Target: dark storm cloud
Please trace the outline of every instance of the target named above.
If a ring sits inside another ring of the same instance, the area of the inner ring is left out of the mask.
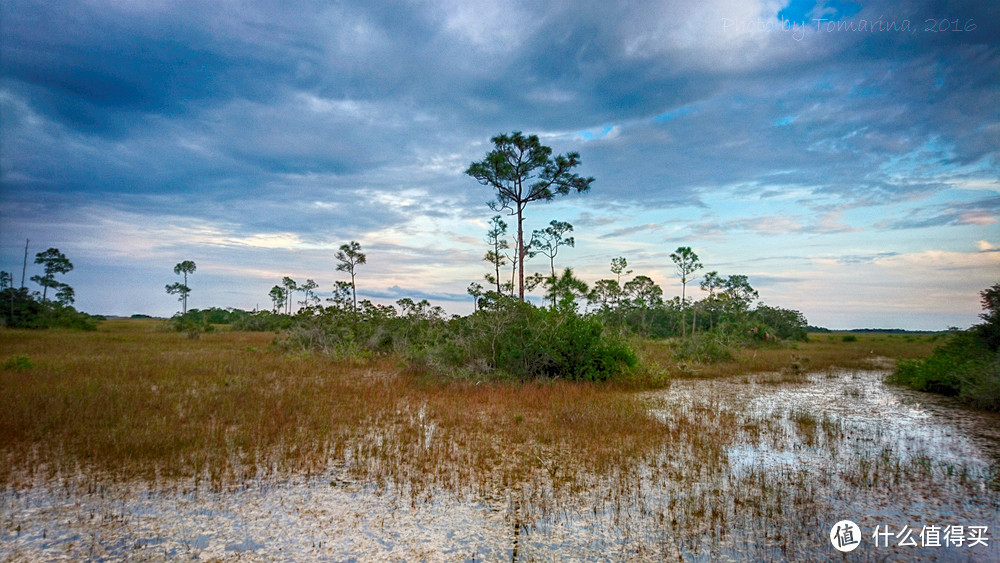
[[[676,16],[654,4],[520,7],[510,35],[490,36],[490,25],[473,19],[450,21],[454,14],[428,4],[344,5],[260,3],[242,10],[200,3],[151,8],[123,6],[87,7],[71,3],[49,8],[14,3],[3,22],[5,86],[23,102],[107,158],[91,189],[114,191],[115,184],[158,192],[202,191],[199,181],[236,177],[254,190],[270,174],[314,172],[346,174],[369,170],[412,155],[414,144],[434,142],[437,130],[454,130],[453,143],[515,128],[574,129],[625,121],[626,142],[595,146],[589,157],[601,166],[606,186],[619,198],[665,197],[664,203],[697,202],[697,187],[759,179],[779,167],[794,169],[801,181],[847,197],[878,179],[889,155],[912,154],[937,141],[944,160],[967,165],[995,152],[998,130],[967,109],[999,103],[995,86],[998,67],[992,8],[986,3],[954,7],[952,12],[979,23],[974,33],[944,38],[934,34],[815,32],[803,41],[763,52],[754,64],[713,65],[694,49],[677,48],[675,37],[690,10],[679,9]],[[855,18],[912,19],[914,24],[934,10],[917,5],[910,14],[884,4],[863,9]],[[719,8],[694,24],[692,43],[719,41],[717,26],[727,12]],[[40,161],[25,177],[52,177],[51,162],[91,161],[93,154],[80,150]],[[54,138],[41,138],[12,157],[71,150]],[[88,186],[89,170],[81,163],[63,170],[66,184]],[[695,114],[658,123],[652,117],[690,103]],[[132,154],[116,155],[104,142],[129,144]],[[721,57],[733,54],[716,44]]]
[[[463,174],[467,165],[487,153],[490,136],[514,130],[537,133],[558,152],[580,151],[583,174],[598,178],[591,193],[580,199],[577,226],[622,221],[603,236],[661,236],[640,210],[680,208],[708,214],[687,232],[709,236],[726,232],[825,234],[851,231],[835,214],[850,209],[907,204],[879,225],[891,229],[974,224],[996,210],[991,187],[966,197],[965,210],[942,208],[936,194],[995,177],[1000,166],[1000,10],[996,2],[793,2],[783,13],[803,27],[783,30],[771,6],[736,0],[547,3],[436,1],[370,3],[284,2],[12,2],[5,2],[0,19],[0,206],[6,232],[54,239],[81,206],[106,214],[170,221],[178,217],[227,226],[220,238],[294,234],[304,244],[333,244],[422,219],[454,221],[488,219],[490,192]],[[788,198],[800,207],[780,218],[765,211],[718,215],[710,200],[751,202]],[[961,23],[962,32],[925,32],[928,21]],[[833,29],[814,21],[817,17],[841,24]]]

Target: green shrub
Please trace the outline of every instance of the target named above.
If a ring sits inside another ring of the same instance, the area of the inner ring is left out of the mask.
[[[675,360],[687,362],[698,362],[707,364],[732,360],[733,356],[732,351],[720,334],[712,333],[700,333],[687,338],[680,339],[674,343],[673,353]]]
[[[269,311],[261,311],[253,313],[248,313],[235,317],[231,322],[231,326],[233,330],[244,331],[258,331],[263,332],[284,330],[292,327],[294,323],[294,318],[288,315],[273,313]]]
[[[167,321],[166,329],[170,331],[183,332],[193,335],[199,334],[203,332],[211,332],[215,329],[208,321],[206,316],[202,315],[199,311],[190,311],[186,314],[178,314]]]
[[[598,319],[578,314],[570,305],[547,309],[511,299],[503,298],[469,316],[446,319],[442,310],[424,301],[399,300],[400,314],[391,308],[363,304],[358,311],[332,307],[312,315],[300,316],[278,341],[278,346],[299,350],[317,350],[334,357],[364,359],[380,355],[397,354],[414,366],[454,375],[496,376],[526,379],[541,377],[593,381],[608,379],[636,366],[638,360],[624,340],[606,332]]]
[[[42,302],[37,294],[31,294],[25,289],[7,288],[0,293],[0,325],[12,328],[42,329],[47,328],[66,328],[82,330],[96,330],[97,326],[96,318],[78,311],[71,306],[49,300]]]
[[[6,360],[3,365],[3,369],[8,370],[28,370],[33,368],[34,364],[27,355],[16,354]]]
[[[781,340],[808,341],[808,323],[800,311],[786,309],[759,304],[754,310],[750,312],[750,316],[758,326],[753,334],[755,338],[765,340],[770,338]]]
[[[888,383],[905,385],[917,390],[955,396],[974,407],[987,410],[1000,411],[1000,352],[992,351],[976,329],[952,334],[946,343],[936,348],[930,356],[923,359],[899,360],[893,372],[887,379]]]
[[[854,342],[858,341],[858,339],[856,335],[852,334],[847,334],[849,335],[843,335],[841,339],[844,342]]]
[[[900,360],[892,376],[887,381],[891,383],[902,384],[920,391],[932,392],[952,396],[958,395],[960,391],[960,381],[956,372],[961,368],[961,364],[953,364],[951,360],[939,356],[920,360]]]
[[[962,382],[959,397],[973,407],[985,410],[1000,411],[1000,354],[994,352],[991,357],[985,357],[970,361],[968,365],[968,369],[959,376]]]
[[[597,318],[582,316],[568,305],[545,309],[523,302],[505,299],[489,309],[479,311],[472,316],[454,323],[448,339],[454,344],[455,359],[461,358],[467,369],[486,369],[495,373],[517,378],[547,377],[574,380],[599,381],[611,378],[637,365],[638,359],[622,338],[609,333]],[[455,327],[463,327],[460,335]]]

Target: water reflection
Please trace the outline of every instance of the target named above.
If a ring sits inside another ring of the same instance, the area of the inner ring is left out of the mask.
[[[487,493],[435,491],[416,498],[407,491],[355,482],[343,464],[315,477],[253,483],[232,492],[211,492],[181,483],[172,492],[133,485],[78,486],[86,477],[39,483],[0,495],[0,559],[26,560],[159,558],[305,560],[311,559],[461,561],[484,560],[659,560],[842,559],[828,541],[831,525],[848,517],[867,535],[851,560],[1000,560],[1000,541],[989,540],[989,547],[875,547],[870,534],[878,526],[919,529],[925,526],[988,526],[990,537],[1000,532],[1000,416],[960,409],[947,399],[884,386],[881,372],[811,373],[797,382],[779,381],[768,375],[720,380],[684,380],[648,397],[651,412],[677,437],[662,451],[606,475],[577,474],[571,485],[553,483],[543,471],[535,481],[509,489],[496,482]],[[439,440],[429,419],[423,441]]]

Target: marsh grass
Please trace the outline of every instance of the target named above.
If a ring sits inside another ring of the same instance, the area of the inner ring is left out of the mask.
[[[121,320],[104,322],[96,333],[0,331],[0,358],[28,356],[34,367],[0,371],[0,480],[5,490],[18,490],[40,481],[94,494],[112,483],[145,483],[150,490],[182,491],[204,488],[223,491],[305,475],[329,480],[328,485],[397,496],[415,508],[432,506],[443,491],[503,511],[513,560],[553,557],[539,546],[539,539],[579,530],[593,535],[562,540],[575,551],[593,545],[594,560],[815,559],[815,538],[829,533],[828,515],[858,501],[879,510],[906,498],[929,499],[946,506],[955,498],[979,511],[1000,509],[995,476],[961,462],[939,460],[926,451],[905,452],[886,435],[795,404],[776,404],[769,411],[750,408],[746,390],[765,394],[800,388],[811,379],[861,390],[865,381],[835,367],[871,368],[888,358],[919,356],[934,343],[875,334],[846,344],[836,335],[820,335],[791,349],[769,348],[740,351],[731,363],[679,365],[660,355],[662,342],[643,343],[641,359],[652,366],[610,385],[546,380],[527,382],[451,379],[385,359],[349,362],[273,348],[274,334],[213,331],[193,341],[181,333],[160,331],[156,321]],[[668,376],[685,370],[688,378],[667,386]],[[19,527],[21,515],[11,515],[7,528]]]
[[[29,332],[6,331],[0,335],[0,347],[32,356],[35,369],[7,374],[0,382],[0,434],[7,451],[20,453],[3,471],[4,480],[42,469],[50,473],[73,473],[78,466],[106,471],[114,476],[150,478],[187,476],[219,483],[282,467],[307,470],[320,456],[344,446],[334,428],[352,424],[367,408],[366,398],[379,394],[380,380],[373,378],[364,384],[352,383],[336,367],[250,350],[267,348],[271,335],[248,333],[211,334],[194,341],[182,334],[158,332],[156,321],[109,321],[96,334],[64,331]]]
[[[546,380],[523,383],[454,380],[402,368],[391,359],[349,362],[308,354],[290,354],[274,348],[271,333],[212,331],[193,341],[181,333],[162,331],[162,321],[121,319],[104,322],[98,331],[0,331],[0,357],[31,359],[15,362],[18,369],[5,369],[0,378],[0,441],[6,462],[0,469],[0,481],[10,483],[35,477],[99,472],[122,479],[139,478],[152,482],[184,478],[225,488],[253,478],[319,472],[332,465],[344,465],[356,478],[408,488],[414,495],[435,485],[458,491],[471,486],[482,493],[491,486],[527,482],[544,473],[556,488],[577,486],[582,471],[602,473],[645,458],[664,447],[703,447],[717,442],[707,409],[666,422],[650,415],[648,406],[635,390],[663,387],[670,376],[709,377],[768,372],[758,380],[773,385],[802,382],[805,370],[871,366],[885,357],[913,357],[931,348],[933,343],[882,335],[864,335],[846,347],[837,334],[815,336],[794,348],[768,348],[739,351],[734,361],[709,365],[675,363],[661,342],[645,342],[639,352],[646,367],[611,385]],[[718,448],[708,449],[707,458],[718,458]]]
[[[894,360],[926,357],[940,342],[940,335],[884,334],[850,334],[854,339],[845,343],[842,332],[810,334],[808,342],[797,342],[784,345],[737,349],[730,360],[705,363],[694,361],[677,361],[674,356],[675,344],[669,340],[650,340],[637,342],[643,357],[661,366],[671,378],[706,377],[727,377],[766,372],[786,374],[787,380],[776,378],[774,383],[794,382],[797,376],[806,372],[820,372],[839,369],[890,369]]]
[[[0,470],[0,480],[10,483],[35,477],[99,472],[120,479],[139,478],[155,483],[185,478],[219,487],[233,486],[252,478],[319,472],[333,464],[344,464],[357,478],[406,487],[416,494],[432,485],[456,490],[471,485],[519,483],[542,471],[558,486],[572,481],[579,467],[600,472],[643,454],[664,441],[642,402],[633,394],[609,391],[599,385],[548,381],[532,383],[442,382],[401,369],[391,360],[339,363],[319,356],[272,351],[273,334],[212,331],[193,341],[182,334],[161,331],[156,321],[114,320],[92,333],[0,331],[0,358],[26,354],[36,366],[30,370],[6,370],[0,378],[0,437],[6,462]]]

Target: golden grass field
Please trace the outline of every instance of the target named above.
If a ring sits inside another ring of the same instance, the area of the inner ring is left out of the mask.
[[[295,355],[271,349],[274,333],[216,331],[195,339],[162,329],[162,320],[112,319],[102,323],[97,332],[3,330],[0,334],[0,361],[25,356],[33,367],[18,369],[12,360],[0,374],[0,441],[5,462],[0,465],[0,482],[13,483],[39,474],[99,473],[125,479],[136,477],[155,483],[186,477],[222,488],[249,478],[318,471],[349,456],[359,476],[377,481],[409,482],[418,489],[433,483],[458,488],[491,478],[514,483],[540,468],[567,481],[577,469],[603,471],[625,459],[639,457],[679,437],[652,419],[638,391],[669,383],[669,379],[640,379],[604,385],[547,381],[530,383],[440,381],[432,375],[412,373],[390,358],[359,364],[332,361],[322,356]],[[770,371],[777,382],[792,379],[806,370],[883,367],[887,358],[927,355],[934,345],[930,336],[863,335],[851,343],[834,333],[817,335],[792,347],[740,351],[734,361],[712,365],[675,364],[666,342],[642,342],[641,354],[657,373],[675,377],[713,377]],[[428,432],[446,439],[429,440]]]

